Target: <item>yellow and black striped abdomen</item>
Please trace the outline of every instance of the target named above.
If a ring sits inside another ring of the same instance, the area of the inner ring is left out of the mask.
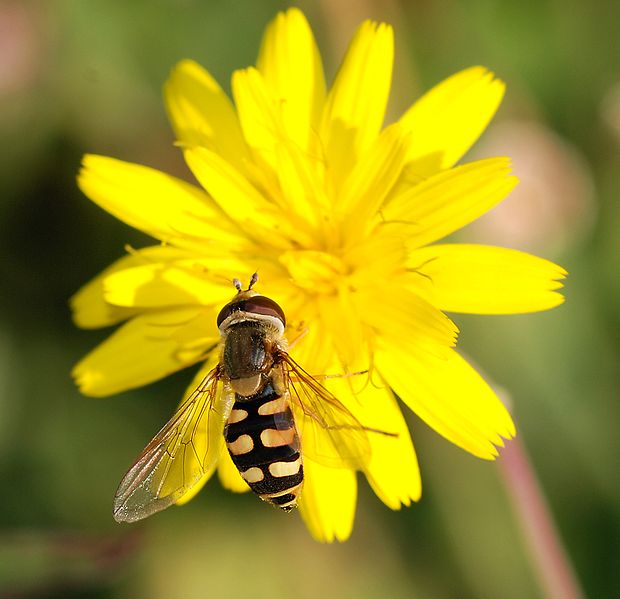
[[[303,481],[303,468],[299,439],[290,407],[286,398],[277,392],[270,379],[257,394],[249,397],[237,396],[225,429],[225,438],[228,450],[235,465],[252,490],[264,500],[287,511],[296,506]]]

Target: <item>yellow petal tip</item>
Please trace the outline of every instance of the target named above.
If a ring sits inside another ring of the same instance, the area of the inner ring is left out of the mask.
[[[88,369],[84,369],[80,363],[72,370],[71,375],[79,391],[84,395],[92,397],[100,397],[104,395],[97,392],[97,387],[101,380],[101,375]]]

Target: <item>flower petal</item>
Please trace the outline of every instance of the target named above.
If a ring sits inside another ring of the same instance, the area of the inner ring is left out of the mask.
[[[103,278],[102,287],[105,301],[118,306],[146,308],[158,308],[176,306],[203,305],[207,306],[220,305],[229,301],[233,291],[231,283],[233,276],[250,271],[252,267],[243,262],[229,258],[198,259],[198,258],[158,263],[144,264],[113,273]]]
[[[519,179],[509,176],[511,171],[509,158],[491,158],[459,166],[437,174],[389,200],[382,209],[384,219],[382,226],[390,226],[395,232],[410,237],[411,248],[428,244],[457,230],[476,219],[501,201],[514,187]]]
[[[212,337],[193,336],[191,343],[182,344],[176,336],[183,332],[184,326],[191,325],[202,313],[195,309],[177,309],[156,313],[148,313],[137,316],[122,326],[86,356],[74,367],[72,374],[81,392],[91,396],[105,396],[145,385],[195,363],[203,357],[206,349],[218,344],[218,338]],[[211,333],[218,334],[215,328],[212,324]]]
[[[276,205],[266,199],[241,173],[215,153],[205,148],[198,147],[185,150],[185,158],[188,165],[198,180],[212,196],[221,208],[235,223],[245,237],[251,239],[260,247],[278,246],[288,249],[293,243],[291,239],[287,239],[282,230],[282,214]]]
[[[365,21],[358,29],[351,43],[328,96],[323,114],[320,132],[328,164],[333,175],[336,188],[340,188],[343,179],[355,163],[373,144],[382,127],[391,84],[393,60],[393,30],[389,25]]]
[[[369,365],[368,358],[368,343],[365,333],[364,324],[352,300],[352,293],[342,284],[336,295],[323,295],[318,298],[320,318],[320,330],[329,331],[335,350],[344,370],[349,373],[367,369]]]
[[[84,155],[83,167],[78,176],[78,183],[81,189],[88,197],[102,208],[129,225],[163,241],[172,242],[196,238],[202,241],[208,240],[223,243],[240,242],[238,235],[226,217],[203,191],[194,186],[154,169],[102,156]]]
[[[279,13],[266,29],[259,55],[257,66],[273,99],[280,108],[283,126],[289,138],[299,147],[307,151],[318,141],[314,132],[318,131],[320,117],[325,99],[325,84],[321,58],[311,30],[305,17],[301,11],[294,7],[284,12]]]
[[[231,291],[230,282],[233,274],[240,274],[252,270],[246,267],[239,269],[240,262],[230,258],[191,259],[192,254],[184,250],[170,246],[159,245],[140,249],[127,248],[129,253],[112,264],[79,290],[70,300],[70,304],[76,325],[83,328],[98,328],[116,324],[138,313],[137,307],[160,307],[198,302],[195,297],[201,297],[200,293],[193,295],[177,288],[178,295],[174,295],[172,288],[165,288],[164,293],[151,293],[155,287],[146,284],[143,268],[147,271],[164,271],[169,267],[174,269],[177,264],[182,264],[186,273],[197,271],[198,281],[191,280],[191,284],[200,287],[208,273],[210,279],[209,292],[215,292],[214,283],[225,284],[227,295],[220,299],[216,296],[210,303],[215,303],[227,298]]]
[[[304,485],[299,506],[301,516],[310,532],[315,539],[322,542],[345,541],[351,535],[355,513],[357,494],[357,482],[355,473],[351,470],[331,468],[319,464],[310,460],[304,460]]]
[[[365,376],[329,379],[326,383],[335,396],[345,404],[362,424],[383,432],[397,435],[397,437],[385,435],[377,432],[368,432],[367,436],[371,447],[371,458],[364,471],[369,483],[378,497],[391,509],[400,509],[401,505],[410,505],[411,500],[416,501],[421,497],[421,480],[416,456],[408,428],[401,411],[391,391],[380,381],[369,381]],[[360,392],[355,393],[356,387],[364,385]]]
[[[235,110],[229,99],[212,76],[196,62],[189,60],[183,60],[176,65],[164,87],[164,95],[169,116],[179,141],[186,145],[197,145],[206,147],[218,153],[238,168],[242,168],[243,163],[250,157],[244,140]]]
[[[290,320],[287,325],[286,336],[289,343],[289,352],[295,361],[310,373],[315,375],[328,373],[330,368],[334,361],[334,352],[330,332],[322,327],[317,312],[319,306],[312,303],[308,303],[306,297],[299,293],[296,295],[304,297],[306,306],[300,306],[296,312],[298,318],[302,316],[303,320]],[[287,303],[283,305],[287,305],[287,318],[290,313]]]
[[[276,162],[275,149],[280,142],[285,139],[285,132],[281,112],[279,108],[269,94],[262,76],[257,69],[251,67],[234,71],[232,79],[232,90],[244,137],[253,152],[254,158],[259,166],[267,166],[275,172]]]
[[[233,462],[226,447],[223,446],[218,467],[218,477],[223,487],[228,490],[237,493],[243,493],[250,490],[248,483],[243,479]]]
[[[365,238],[376,214],[389,192],[401,173],[405,156],[407,139],[398,125],[391,125],[381,132],[374,147],[359,160],[352,170],[343,187],[336,204],[335,209],[343,212],[343,224],[345,228],[346,241],[358,241],[360,237]]]
[[[311,244],[315,241],[309,226],[314,228],[320,220],[317,213],[318,205],[327,203],[323,199],[324,193],[316,183],[321,166],[316,160],[312,161],[309,157],[308,151],[301,149],[296,141],[289,139],[284,123],[282,106],[273,100],[259,71],[252,68],[236,71],[231,82],[245,137],[252,150],[256,166],[251,177],[256,187],[265,191],[266,195],[277,205],[280,220],[284,222],[288,221],[299,244]]]
[[[480,245],[453,244],[428,246],[414,251],[409,258],[409,266],[431,281],[433,297],[436,304],[441,310],[466,313],[493,314],[525,313],[552,308],[563,302],[563,296],[555,290],[563,287],[560,282],[567,274],[565,270],[549,261],[516,250]]]
[[[432,353],[438,356],[444,356],[448,348],[453,347],[456,343],[458,329],[454,323],[436,307],[403,286],[400,281],[395,280],[393,287],[376,288],[358,288],[358,292],[351,295],[351,300],[356,307],[356,312],[372,329],[377,336],[382,336],[395,342],[399,340],[401,347],[406,347],[414,351],[423,351]],[[398,293],[393,293],[393,288],[398,289]]]
[[[503,446],[502,437],[511,439],[515,434],[514,424],[508,412],[496,395],[475,370],[452,349],[442,358],[419,352],[413,353],[394,340],[386,341],[382,339],[377,341],[375,360],[377,370],[403,402],[430,426],[447,439],[471,453],[484,459],[494,459],[498,454],[495,446]]]
[[[433,88],[422,97],[402,116],[399,122],[405,130],[413,132],[408,157],[414,171],[423,176],[428,176],[453,165],[463,156],[478,138],[493,117],[504,95],[505,86],[502,81],[494,78],[494,74],[483,67],[477,66],[462,71],[450,77]]]
[[[70,298],[70,305],[76,325],[82,328],[96,328],[108,326],[122,321],[135,314],[136,310],[124,307],[114,306],[105,301],[103,294],[103,281],[108,277],[114,274],[151,261],[158,262],[164,262],[186,255],[183,251],[169,246],[155,246],[139,250],[135,250],[116,261],[85,285]]]
[[[300,233],[303,240],[307,245],[316,244],[317,237],[324,234],[324,230],[328,228],[333,219],[329,213],[331,202],[323,185],[324,177],[324,165],[310,158],[295,144],[287,140],[283,140],[275,147],[277,179],[280,187],[273,192],[276,200],[283,210],[283,217]]]

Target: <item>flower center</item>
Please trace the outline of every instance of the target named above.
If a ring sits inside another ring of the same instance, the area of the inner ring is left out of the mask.
[[[313,250],[286,251],[279,257],[280,261],[287,269],[296,284],[304,289],[322,294],[332,294],[336,292],[339,280],[350,273],[350,268],[338,257],[329,253]]]

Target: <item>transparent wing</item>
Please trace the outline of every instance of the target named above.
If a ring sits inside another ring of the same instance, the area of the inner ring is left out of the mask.
[[[365,426],[326,388],[300,366],[287,354],[283,352],[281,357],[283,369],[283,378],[289,390],[292,408],[301,439],[302,448],[304,456],[323,465],[336,468],[348,468],[362,471],[371,458],[371,446],[368,434],[396,435]]]
[[[228,390],[222,388],[219,371],[217,366],[207,375],[196,389],[179,407],[170,420],[149,443],[120,483],[114,499],[114,518],[120,522],[131,522],[145,518],[164,509],[177,501],[216,466],[223,440],[223,429],[230,412],[234,398]]]

